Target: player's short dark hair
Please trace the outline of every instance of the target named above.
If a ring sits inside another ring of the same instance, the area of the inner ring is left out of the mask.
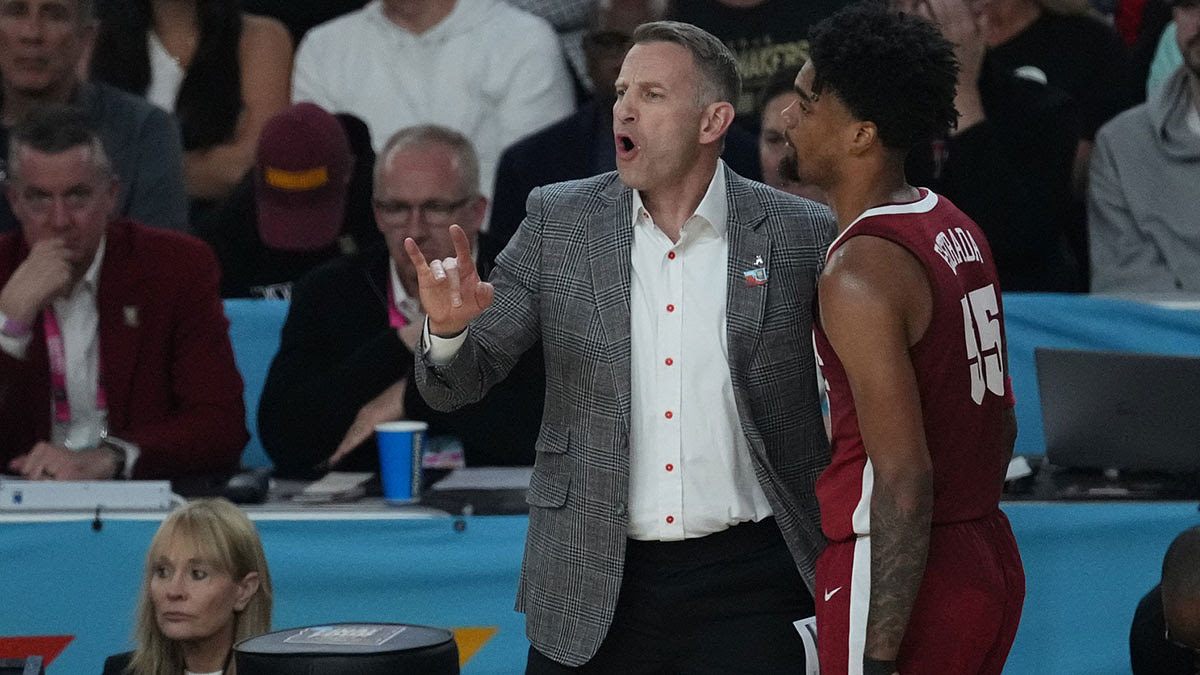
[[[884,146],[906,152],[922,141],[943,135],[955,126],[958,115],[954,105],[957,83],[958,64],[952,45],[932,23],[919,17],[890,9],[880,2],[867,0],[846,6],[814,27],[810,37],[810,58],[815,71],[814,94],[832,91],[858,119],[875,123]]]

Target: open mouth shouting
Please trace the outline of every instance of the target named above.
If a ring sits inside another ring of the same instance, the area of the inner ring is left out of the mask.
[[[617,160],[630,160],[635,156],[640,148],[634,139],[629,134],[621,133],[616,133],[615,138]]]

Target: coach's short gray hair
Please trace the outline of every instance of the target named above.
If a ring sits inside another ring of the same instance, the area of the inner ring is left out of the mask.
[[[736,104],[741,92],[741,77],[738,71],[736,58],[728,47],[713,35],[691,24],[672,21],[657,21],[639,26],[634,32],[633,41],[636,45],[654,42],[665,42],[682,46],[690,52],[701,74],[701,81],[698,90],[698,105],[703,106],[719,101]]]

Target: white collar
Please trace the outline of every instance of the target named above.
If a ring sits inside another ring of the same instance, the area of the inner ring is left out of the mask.
[[[727,233],[728,221],[728,204],[726,196],[726,168],[723,160],[718,160],[718,164],[704,196],[698,205],[692,217],[685,222],[691,222],[693,218],[698,217],[711,226],[718,236],[723,236]],[[634,225],[643,224],[651,224],[649,218],[643,219],[644,203],[638,190],[633,190],[632,216]]]
[[[410,297],[400,280],[398,274],[398,270],[395,261],[389,256],[388,262],[389,264],[389,274],[392,291],[395,304],[399,307]]]
[[[81,290],[85,288],[89,289],[94,292],[98,289],[98,278],[103,261],[106,245],[106,235],[102,235],[93,259],[85,273],[71,290],[71,296],[73,296]]]
[[[915,214],[926,213],[932,210],[938,204],[938,196],[931,189],[918,187],[918,191],[921,196],[917,200],[910,202],[885,204],[880,206],[870,208],[864,211],[836,236],[827,249],[826,260],[828,260],[838,242],[859,222],[866,218],[879,215]]]

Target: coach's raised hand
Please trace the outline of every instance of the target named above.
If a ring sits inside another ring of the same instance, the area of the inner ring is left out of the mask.
[[[417,273],[420,301],[428,317],[430,333],[441,337],[451,337],[462,332],[470,322],[492,303],[494,295],[493,286],[480,278],[471,256],[469,243],[465,232],[457,225],[451,225],[449,229],[455,251],[455,257],[427,261],[414,240],[410,238],[405,239],[404,246]]]

